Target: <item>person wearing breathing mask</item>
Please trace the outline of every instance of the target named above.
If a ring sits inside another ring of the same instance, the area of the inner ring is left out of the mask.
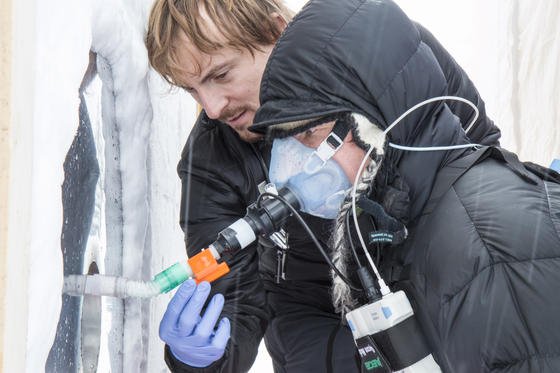
[[[356,279],[356,262],[365,256],[351,221],[373,221],[373,229],[361,232],[367,241],[380,243],[378,248],[366,247],[375,258],[385,283],[392,291],[403,289],[409,297],[436,362],[444,372],[560,372],[560,178],[554,170],[519,161],[516,155],[498,147],[476,145],[476,106],[461,97],[449,97],[451,89],[431,49],[421,42],[421,36],[393,1],[350,1],[327,0],[310,4],[279,39],[266,66],[261,84],[260,103],[251,131],[265,135],[273,143],[269,178],[280,188],[287,187],[297,195],[302,212],[335,220],[330,243],[333,262],[349,283],[333,272],[332,302],[342,316],[365,301]],[[450,107],[458,104],[473,112],[470,119],[456,117]],[[376,36],[367,43],[351,43],[352,37],[360,33]],[[352,245],[359,247],[359,255],[352,254]]]

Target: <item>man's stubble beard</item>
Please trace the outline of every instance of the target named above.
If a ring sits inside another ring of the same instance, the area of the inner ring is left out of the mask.
[[[254,143],[260,141],[263,137],[263,135],[255,133],[252,132],[247,129],[245,129],[241,131],[236,130],[236,131],[241,139],[242,140],[249,143]]]
[[[253,117],[250,123],[246,125],[241,129],[235,127],[229,124],[227,120],[245,111],[248,112],[254,112],[254,110],[248,107],[236,107],[234,108],[226,108],[220,117],[219,120],[227,124],[238,134],[241,139],[246,142],[253,143],[260,141],[263,137],[263,135],[252,132],[248,129],[252,124]]]
[[[240,114],[245,111],[251,110],[247,107],[235,107],[233,108],[227,108],[223,111],[218,119],[219,120],[225,123],[228,123],[228,120],[232,118],[232,117],[236,117]]]

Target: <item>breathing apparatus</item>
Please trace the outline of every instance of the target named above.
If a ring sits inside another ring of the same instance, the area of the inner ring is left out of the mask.
[[[188,279],[193,279],[198,283],[204,281],[211,282],[223,276],[229,272],[228,260],[233,256],[256,240],[258,236],[268,237],[278,245],[283,245],[285,240],[281,227],[286,218],[299,209],[299,201],[287,187],[277,192],[273,185],[267,185],[258,200],[247,208],[246,215],[221,231],[214,242],[197,254],[192,256],[188,260],[178,262],[154,276],[151,281],[139,281],[121,277],[97,274],[93,275],[84,275],[72,274],[64,277],[63,293],[73,296],[93,295],[98,296],[149,298],[154,297],[172,290]]]
[[[93,295],[98,296],[109,296],[123,298],[135,297],[140,298],[151,298],[170,291],[189,279],[193,279],[198,283],[204,281],[211,282],[227,274],[230,270],[227,261],[252,243],[260,236],[268,238],[280,247],[287,245],[286,235],[282,228],[284,221],[293,214],[309,235],[325,260],[338,275],[349,283],[343,274],[338,271],[314,234],[299,214],[300,205],[299,198],[288,188],[283,188],[278,191],[273,184],[268,184],[263,187],[263,191],[256,202],[249,206],[245,216],[219,232],[216,240],[197,254],[192,256],[186,261],[178,262],[159,273],[150,281],[138,281],[120,277],[96,274],[92,275],[67,275],[64,279],[63,293],[73,296]]]

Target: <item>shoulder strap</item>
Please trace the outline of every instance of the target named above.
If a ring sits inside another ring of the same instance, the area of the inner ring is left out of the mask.
[[[555,183],[560,184],[560,174],[556,171],[550,168],[543,167],[543,166],[530,162],[523,162],[524,166],[535,175],[541,179],[547,182],[551,182]]]
[[[534,167],[526,167],[530,165],[520,162],[516,154],[501,148],[492,146],[483,147],[468,155],[452,162],[439,171],[436,181],[429,200],[424,211],[425,215],[431,213],[442,197],[457,180],[468,170],[473,166],[478,163],[489,157],[499,160],[525,181],[532,184],[537,185],[541,179],[542,169],[541,173],[533,171]],[[551,173],[546,173],[549,177]]]
[[[534,185],[538,185],[540,178],[533,173],[528,170],[525,166],[518,158],[516,154],[508,151],[504,149],[495,147],[490,147],[489,149],[492,157],[499,160],[503,162],[515,173],[519,176],[525,181]]]

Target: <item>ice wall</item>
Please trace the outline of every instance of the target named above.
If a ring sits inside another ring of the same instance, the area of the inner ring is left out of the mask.
[[[122,225],[112,225],[120,236],[121,241],[108,242],[112,255],[106,262],[121,262],[121,272],[114,274],[129,278],[138,279],[148,274],[143,268],[149,215],[148,196],[148,171],[147,167],[148,139],[152,114],[146,78],[148,70],[147,58],[142,39],[142,30],[135,21],[134,12],[129,12],[124,2],[97,1],[93,3],[92,50],[97,53],[103,85],[102,107],[105,108],[103,119],[107,129],[105,133],[112,132],[113,145],[109,150],[116,154],[105,154],[118,158],[116,182],[120,181],[120,192],[117,199],[118,208],[116,213]],[[123,308],[122,347],[122,371],[141,371],[145,349],[140,331],[144,329],[142,319],[142,301],[134,299],[125,299]]]

